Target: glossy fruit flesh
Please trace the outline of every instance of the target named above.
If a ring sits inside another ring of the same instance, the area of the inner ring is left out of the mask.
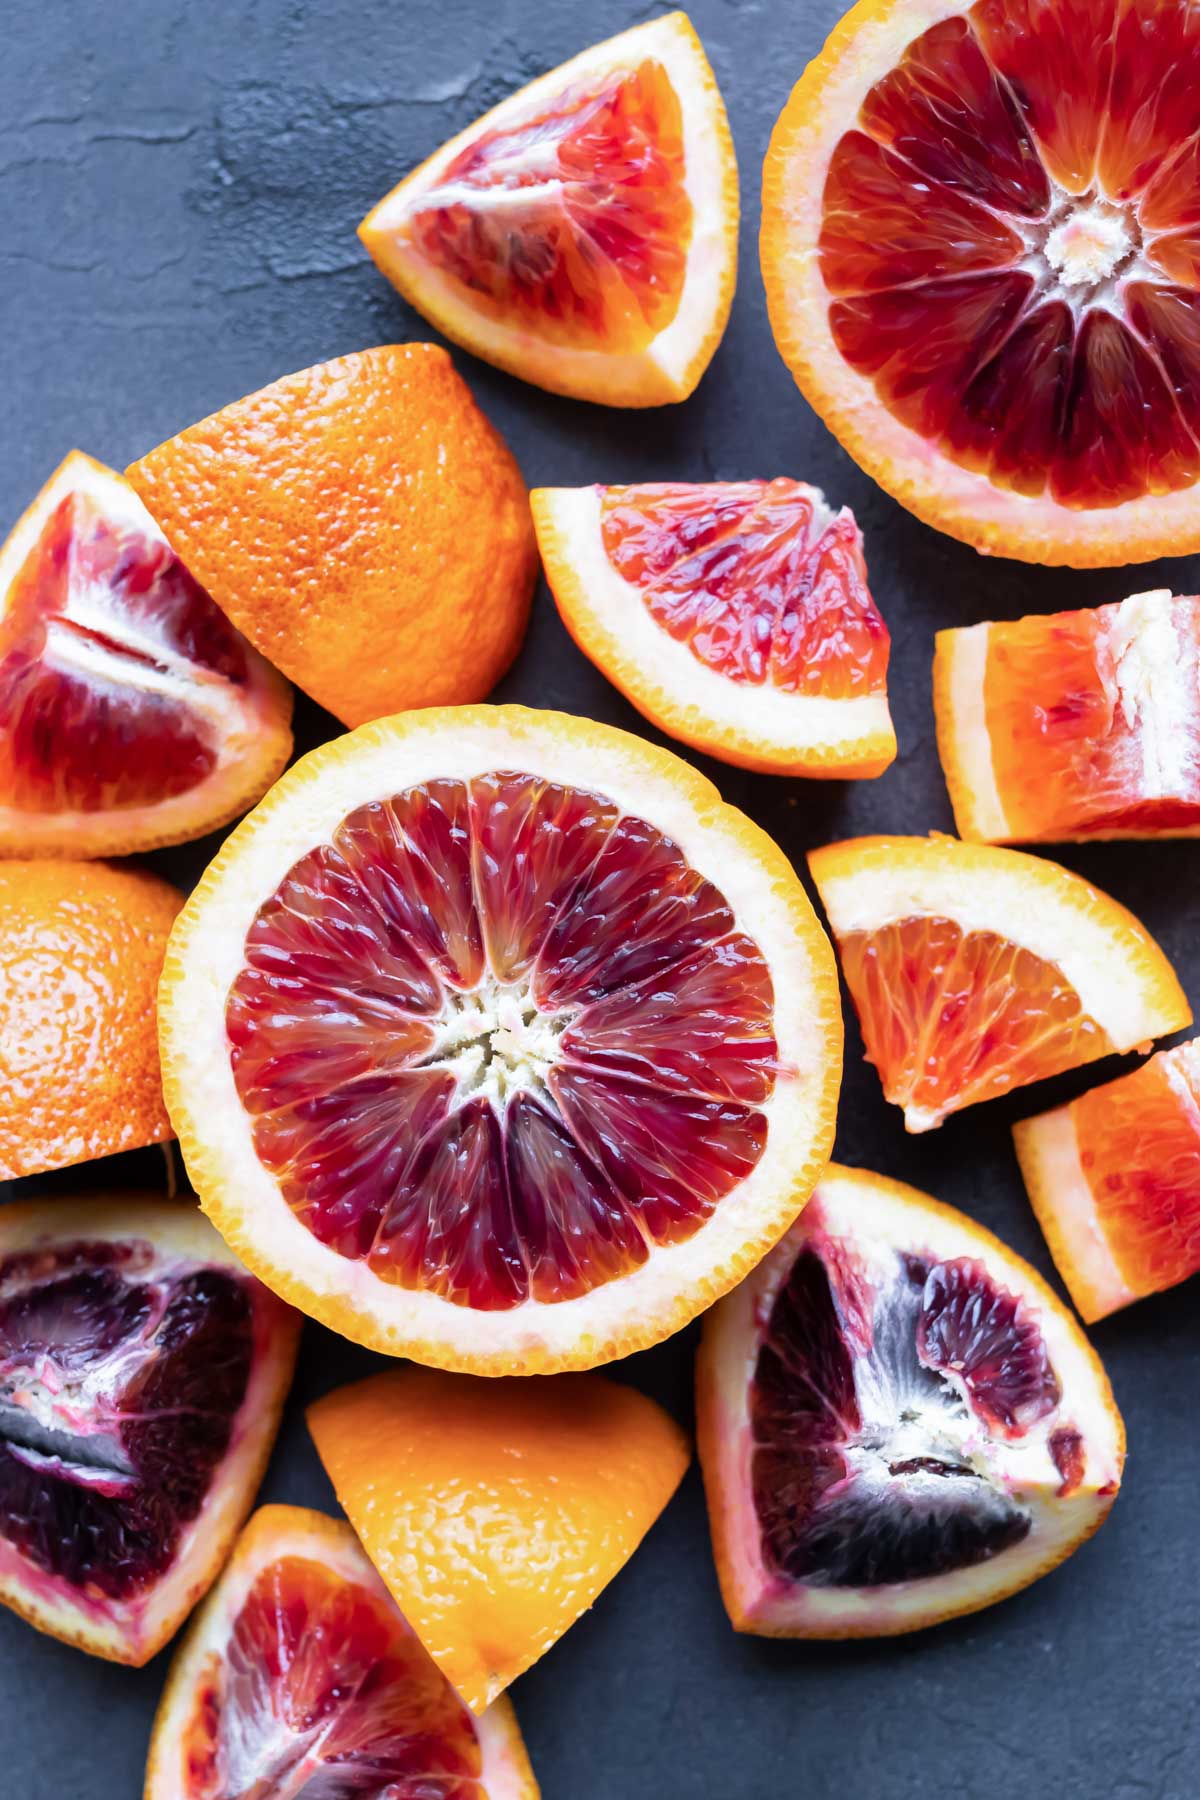
[[[252,1305],[246,1280],[224,1269],[181,1266],[164,1272],[148,1243],[81,1242],[10,1254],[0,1262],[0,1534],[44,1575],[107,1601],[125,1602],[146,1589],[171,1562],[183,1531],[201,1510],[214,1472],[229,1447],[233,1422],[245,1396],[254,1349]]]
[[[707,485],[661,484],[602,490],[602,533],[605,552],[617,572],[639,592],[653,619],[706,665],[736,681],[835,698],[885,691],[890,638],[868,590],[860,533],[848,510],[831,518],[818,492],[795,480],[777,480]]]
[[[890,411],[956,462],[1021,495],[1047,494],[1070,508],[1098,508],[1190,486],[1200,475],[1200,157],[1195,136],[1194,93],[1200,74],[1200,17],[1180,0],[1157,0],[1149,9],[1096,0],[979,0],[914,39],[895,68],[869,91],[855,125],[836,144],[825,184],[820,256],[834,338],[845,360],[869,379]]]
[[[662,65],[649,58],[634,67],[565,89],[554,101],[514,123],[479,136],[446,165],[434,187],[421,194],[403,229],[416,252],[469,293],[472,306],[557,344],[572,345],[603,341],[606,351],[639,351],[670,324],[681,302],[693,209],[686,191],[680,102]]]
[[[909,1130],[924,1130],[938,1125],[949,1112],[1110,1053],[1114,1047],[1106,1032],[1081,1009],[1078,996],[1055,965],[1003,937],[984,931],[967,931],[948,918],[914,917],[873,932],[851,931],[840,942],[843,970],[860,1021],[867,1057],[879,1071],[887,1099],[904,1107]]]
[[[250,1586],[223,1656],[210,1655],[183,1738],[188,1800],[375,1800],[484,1800],[479,1743],[471,1717],[387,1599],[318,1560],[291,1553],[263,1567]]]
[[[573,1298],[645,1261],[652,1246],[687,1239],[761,1157],[776,1069],[772,985],[765,961],[720,894],[661,832],[596,794],[504,770],[470,780],[434,780],[351,812],[328,843],[306,854],[256,916],[225,1012],[233,1071],[260,1158],[297,1215],[320,1240],[389,1280],[480,1309]]]

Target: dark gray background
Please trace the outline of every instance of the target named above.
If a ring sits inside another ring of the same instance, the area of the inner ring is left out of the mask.
[[[358,218],[414,163],[511,89],[595,40],[667,8],[555,0],[42,0],[4,0],[0,85],[0,521],[6,527],[72,444],[119,467],[194,419],[288,371],[373,343],[433,335],[378,276],[353,235]],[[1147,1301],[1095,1332],[1130,1427],[1125,1489],[1105,1530],[1062,1570],[994,1610],[905,1640],[848,1646],[769,1643],[734,1635],[719,1602],[696,1468],[642,1550],[590,1613],[513,1691],[545,1800],[918,1800],[936,1793],[1173,1800],[1197,1793],[1200,1449],[1194,1424],[1200,1288]],[[456,362],[515,450],[529,484],[797,475],[854,507],[865,534],[873,589],[893,634],[891,693],[901,757],[877,783],[805,785],[710,766],[724,793],[764,823],[799,864],[808,845],[859,832],[953,827],[934,747],[929,668],[935,627],[1108,601],[1156,584],[1195,589],[1192,563],[1079,575],[987,561],[916,523],[855,468],[801,401],[772,344],[756,261],[760,168],[771,126],[793,82],[838,16],[839,0],[696,0],[691,11],[726,96],[741,167],[744,217],[739,295],[715,362],[690,403],[641,416],[572,404],[516,382],[456,351]],[[121,1800],[139,1793],[148,1728],[169,1652],[139,1673],[94,1662],[1,1615],[0,1622],[0,1794],[19,1800]],[[1090,1083],[1095,1071],[961,1115],[928,1137],[907,1139],[850,1030],[838,1154],[922,1185],[980,1218],[1051,1273],[1011,1152],[1008,1123]],[[1200,1002],[1200,844],[1071,849],[1062,858],[1131,905],[1162,941]],[[502,696],[648,729],[569,642],[543,586],[528,641]],[[377,1360],[310,1324],[293,1397],[263,1497],[333,1507],[302,1421],[302,1404]],[[620,1371],[689,1420],[694,1328]],[[150,1152],[20,1185],[29,1192],[160,1178],[161,1158]],[[151,859],[176,881],[191,881],[215,849],[215,838]],[[334,733],[335,722],[301,699],[299,747]]]

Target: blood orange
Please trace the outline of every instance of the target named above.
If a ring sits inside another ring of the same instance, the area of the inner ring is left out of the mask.
[[[291,751],[291,692],[282,677],[241,637],[179,560],[131,488],[119,475],[79,452],[70,453],[0,548],[0,854],[93,856],[132,853],[202,835],[248,809],[279,774]]]
[[[194,1205],[131,1196],[9,1204],[0,1209],[0,1599],[41,1629],[108,1659],[142,1665],[168,1640],[219,1569],[252,1499],[269,1454],[295,1360],[300,1319],[242,1269]]]
[[[973,1221],[910,1187],[831,1163],[803,1216],[748,1280],[707,1316],[698,1368],[698,1434],[718,1570],[726,1606],[737,1629],[769,1636],[828,1637],[885,1635],[924,1627],[1006,1598],[1055,1566],[1102,1524],[1121,1481],[1125,1435],[1104,1370],[1071,1315],[1036,1273]]]
[[[253,1515],[218,1585],[195,1620],[171,1666],[153,1731],[143,1800],[298,1800],[301,1795],[351,1800],[538,1800],[538,1792],[510,1704],[502,1698],[481,1719],[472,1718],[401,1616],[347,1524],[300,1507],[266,1506]]]
[[[1044,562],[1107,566],[1200,547],[1200,181],[1193,99],[1200,66],[1200,21],[1191,0],[1093,0],[860,0],[795,87],[773,134],[764,174],[763,265],[775,338],[806,396],[866,470],[922,518],[981,549]]]
[[[669,1335],[745,1272],[799,1210],[829,1149],[840,1066],[840,1024],[832,954],[786,857],[688,765],[623,733],[567,716],[502,707],[431,710],[384,721],[331,743],[297,765],[226,845],[184,910],[163,970],[161,1035],[168,1106],[204,1206],[249,1264],[280,1292],[350,1337],[428,1362],[496,1375],[592,1365]]]
[[[896,744],[885,693],[890,638],[868,590],[860,533],[848,508],[832,515],[819,491],[794,480],[535,490],[531,498],[543,563],[560,612],[576,641],[644,715],[673,736],[725,761],[766,772],[814,776],[876,776],[895,758]]]

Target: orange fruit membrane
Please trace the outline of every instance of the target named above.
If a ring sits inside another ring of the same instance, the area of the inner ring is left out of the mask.
[[[766,1637],[873,1637],[909,1632],[994,1604],[1056,1567],[1103,1523],[1121,1483],[1126,1436],[1105,1372],[1073,1316],[1037,1273],[971,1218],[884,1176],[829,1164],[804,1214],[748,1279],[706,1315],[697,1370],[697,1429],[717,1568],[725,1604],[736,1629]]]
[[[988,842],[1195,835],[1200,829],[1200,599],[1158,590],[1092,609],[939,632],[933,674],[939,750],[961,836]]]
[[[783,478],[770,481],[535,490],[531,497],[539,546],[559,611],[577,643],[647,718],[671,735],[722,760],[764,772],[814,776],[876,776],[893,760],[897,749],[885,695],[890,638],[868,589],[861,537],[849,509],[833,515],[817,489]]]
[[[327,1395],[308,1409],[309,1428],[340,1502],[404,1615],[465,1703],[480,1712],[571,1627],[628,1560],[674,1493],[691,1459],[686,1436],[661,1408],[638,1392],[594,1375],[563,1375],[535,1382],[519,1379],[483,1383],[471,1376],[408,1367],[393,1369]]]
[[[723,103],[702,46],[685,14],[676,11],[592,47],[513,95],[437,151],[381,201],[360,226],[360,235],[378,266],[408,300],[452,340],[528,381],[575,397],[631,407],[683,399],[696,386],[723,332],[735,284],[738,217],[737,169]]]
[[[75,450],[60,465],[0,549],[0,855],[124,855],[202,835],[247,809],[280,773],[291,751],[291,695],[286,683],[237,632],[181,562],[127,483],[113,471]]]
[[[1050,564],[1105,567],[1200,548],[1200,168],[1193,101],[1200,74],[1200,16],[1189,0],[859,0],[797,83],[775,128],[764,170],[762,261],[775,340],[806,397],[865,470],[925,521],[983,550]]]
[[[248,1523],[217,1586],[198,1613],[171,1664],[151,1735],[144,1800],[298,1800],[303,1796],[364,1800],[538,1800],[538,1792],[512,1708],[504,1698],[479,1719],[472,1717],[420,1645],[346,1523],[300,1507],[273,1505],[261,1508]]]
[[[1015,852],[936,836],[853,839],[812,852],[808,861],[839,949],[844,976],[859,1019],[867,1058],[878,1068],[886,1099],[902,1107],[908,1131],[932,1130],[951,1112],[1111,1053],[1128,1051],[1191,1022],[1190,1007],[1168,960],[1148,932],[1119,904],[1058,864]]]
[[[162,1043],[168,1105],[203,1206],[262,1279],[335,1329],[381,1350],[488,1375],[589,1366],[666,1337],[745,1272],[799,1210],[829,1149],[840,1068],[840,1027],[833,956],[790,865],[777,847],[684,762],[625,733],[565,715],[487,707],[431,710],[384,721],[324,746],[288,773],[209,867],[174,933],[162,985]]]
[[[1081,1315],[1090,1323],[1141,1297],[1167,1289],[1200,1270],[1200,1043],[1193,1041],[1158,1053],[1132,1072],[1086,1092],[1071,1103],[1014,1125],[1014,1139],[1027,1189],[1060,1272]]]

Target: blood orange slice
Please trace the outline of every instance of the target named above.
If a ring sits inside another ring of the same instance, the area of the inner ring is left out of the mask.
[[[980,548],[1033,561],[1091,567],[1137,561],[1200,547],[1200,176],[1193,99],[1200,62],[1200,24],[1190,0],[1159,0],[1147,7],[1118,0],[860,0],[803,75],[776,125],[765,167],[762,260],[775,339],[806,396],[867,472],[926,521]]]
[[[686,398],[702,376],[725,327],[735,283],[738,216],[736,164],[723,103],[702,46],[685,14],[676,11],[594,46],[513,95],[437,151],[381,201],[360,226],[360,235],[378,266],[408,300],[452,340],[528,381],[571,396],[622,406],[648,406]]]
[[[962,837],[988,842],[1197,835],[1200,830],[1200,599],[1158,590],[1092,609],[939,632],[933,675],[939,751]]]
[[[269,1456],[295,1359],[300,1319],[243,1270],[195,1206],[138,1196],[13,1203],[0,1208],[0,1599],[40,1629],[110,1660],[142,1665],[162,1647],[215,1576],[246,1513]]]
[[[1081,1315],[1090,1323],[1143,1296],[1166,1290],[1200,1269],[1200,1043],[1194,1041],[1158,1053],[1134,1071],[1089,1091],[1069,1104],[1014,1125],[1014,1139],[1027,1189],[1061,1274]]]
[[[671,735],[723,760],[763,772],[815,776],[877,776],[897,753],[885,691],[890,638],[868,590],[861,537],[849,509],[832,515],[819,491],[798,481],[763,481],[535,490],[531,498],[541,554],[559,611],[577,643],[646,717]]]
[[[1101,1364],[1068,1311],[1035,1272],[974,1221],[919,1192],[881,1176],[830,1164],[803,1216],[748,1280],[707,1315],[698,1366],[697,1424],[717,1567],[727,1609],[736,1629],[768,1636],[827,1637],[888,1635],[924,1627],[1002,1600],[1056,1566],[1101,1525],[1120,1487],[1125,1433]]]
[[[866,1053],[879,1072],[886,1098],[903,1108],[908,1131],[934,1129],[951,1112],[1114,1052],[1125,1052],[1190,1023],[1191,1010],[1168,960],[1144,928],[1122,906],[1057,864],[1026,855],[935,836],[853,839],[812,852],[808,860],[838,945],[844,975],[860,1022]]]
[[[419,1644],[346,1523],[303,1508],[272,1505],[259,1510],[247,1526],[217,1587],[200,1611],[171,1666],[153,1731],[143,1800],[299,1800],[303,1796],[350,1800],[538,1800],[538,1790],[510,1704],[502,1698],[479,1720],[472,1717]]]
[[[199,836],[247,810],[279,774],[291,753],[291,692],[281,676],[243,639],[184,567],[128,484],[116,473],[77,451],[66,457],[0,549],[0,854],[92,856],[133,853]]]
[[[497,1375],[591,1365],[666,1337],[747,1271],[801,1207],[829,1148],[840,1067],[840,1026],[832,954],[792,869],[777,847],[684,763],[623,733],[564,715],[490,707],[432,710],[378,723],[325,746],[292,770],[223,849],[183,912],[163,970],[161,1033],[167,1103],[205,1209],[257,1273],[316,1317],[366,1344],[431,1363]]]

